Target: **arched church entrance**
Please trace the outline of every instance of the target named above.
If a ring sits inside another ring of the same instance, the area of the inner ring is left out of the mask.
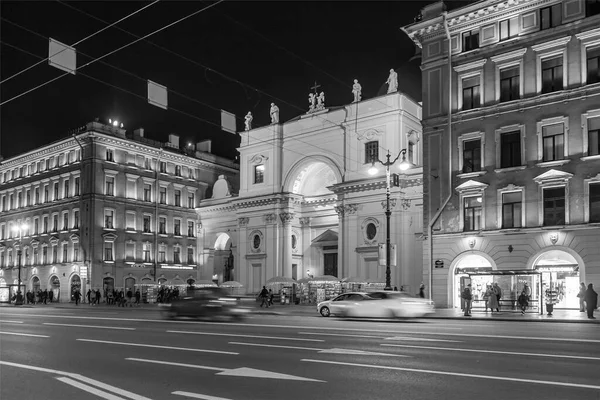
[[[470,283],[473,298],[472,307],[475,308],[479,307],[481,308],[486,307],[483,298],[487,285],[492,283],[491,281],[494,277],[487,275],[477,275],[474,273],[489,272],[495,269],[490,259],[482,254],[472,253],[459,255],[453,263],[454,267],[454,276],[451,283],[451,303],[454,308],[463,308],[461,294],[465,287]]]
[[[221,283],[235,280],[234,261],[233,249],[231,237],[226,233],[219,233],[215,242],[214,247],[213,278],[216,276],[217,283]]]
[[[553,304],[555,309],[579,309],[579,300],[577,296],[579,291],[580,279],[580,267],[583,267],[572,254],[563,250],[551,249],[540,254],[534,259],[533,268],[541,274],[541,294],[545,304]]]

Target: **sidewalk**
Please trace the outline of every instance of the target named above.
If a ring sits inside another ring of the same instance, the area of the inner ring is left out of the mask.
[[[502,311],[498,313],[486,313],[482,311],[473,311],[472,317],[465,317],[461,311],[457,309],[436,309],[436,313],[423,317],[427,319],[485,320],[493,321],[538,322],[583,323],[600,324],[600,312],[596,311],[596,315],[598,319],[587,319],[587,313],[576,310],[562,310],[554,311],[552,316],[539,314],[534,312],[527,312],[524,316],[520,312],[510,311]],[[296,316],[315,317],[322,318],[317,311],[315,305],[286,305],[276,304],[268,308],[260,308],[255,302],[248,302],[246,305],[252,308],[254,313],[260,315],[275,315]],[[90,305],[83,303],[77,306],[73,303],[53,303],[47,305],[41,304],[20,306],[24,308],[47,309],[85,309],[90,308],[108,310],[130,310],[161,311],[162,307],[157,304],[141,304],[136,306],[123,308],[103,303],[99,305]],[[1,303],[0,307],[16,307],[12,304]]]

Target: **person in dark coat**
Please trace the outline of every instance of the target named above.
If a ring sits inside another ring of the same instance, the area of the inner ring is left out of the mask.
[[[587,310],[587,314],[589,319],[596,319],[593,315],[594,310],[597,308],[597,303],[598,295],[593,289],[593,284],[589,283],[585,295],[585,299]]]
[[[260,293],[259,296],[261,299],[262,300],[260,306],[262,309],[263,304],[266,305],[266,308],[269,308],[269,304],[268,297],[269,294],[268,291],[264,285],[263,288]]]
[[[81,297],[81,292],[80,294],[79,290],[75,290],[74,294],[73,295],[75,302],[76,305],[80,305],[79,304]]]

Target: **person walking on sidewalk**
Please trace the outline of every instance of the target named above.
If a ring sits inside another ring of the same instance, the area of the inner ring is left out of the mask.
[[[497,300],[497,307],[496,309],[498,313],[499,311],[500,302],[502,295],[502,291],[500,287],[497,282],[494,282],[493,286],[493,290],[496,296]]]
[[[268,292],[265,286],[263,286],[263,288],[260,293],[259,296],[261,298],[261,302],[260,306],[262,309],[264,303],[265,306],[266,304],[266,308],[269,308],[268,293]]]
[[[81,298],[81,294],[79,290],[75,290],[74,294],[73,295],[75,302],[76,305],[80,305],[79,304]]]
[[[140,304],[141,294],[138,288],[135,293],[135,304],[139,306]]]
[[[598,295],[593,289],[593,284],[589,283],[585,295],[585,299],[587,310],[587,314],[589,319],[596,319],[593,315],[594,311],[597,307],[597,303]]]
[[[585,305],[585,301],[586,287],[584,282],[581,282],[580,284],[580,288],[578,293],[577,296],[579,298],[580,312],[585,312],[586,310]]]
[[[468,284],[464,289],[462,295],[463,300],[464,298],[464,316],[471,316],[471,307],[472,299],[471,284]]]
[[[96,304],[98,304],[99,306],[101,298],[101,294],[99,289],[97,289],[96,292],[96,296],[95,301],[96,299]]]
[[[127,294],[126,292],[127,298],[127,302],[129,305],[129,307],[132,307],[132,300],[133,294],[131,290],[132,289],[128,289]]]
[[[86,294],[88,305],[91,305],[91,291],[92,293],[91,289],[88,289],[87,293]]]
[[[268,299],[268,303],[270,306],[274,305],[273,302],[274,294],[272,290],[273,289],[269,289]]]

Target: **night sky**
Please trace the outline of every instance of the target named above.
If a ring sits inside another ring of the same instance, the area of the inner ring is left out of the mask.
[[[399,28],[411,22],[420,9],[430,1],[397,1],[363,1],[297,1],[226,1],[78,71],[1,106],[1,155],[6,159],[67,136],[69,131],[95,119],[117,118],[129,131],[144,126],[147,137],[165,142],[169,133],[178,134],[183,142],[213,139],[213,153],[233,159],[237,155],[238,137],[220,130],[220,108],[235,113],[238,118],[238,130],[243,130],[243,116],[250,110],[254,116],[254,127],[269,124],[269,104],[274,101],[281,110],[281,121],[286,121],[308,110],[307,96],[316,80],[325,93],[327,106],[349,104],[352,100],[351,87],[355,77],[362,84],[363,99],[385,93],[384,84],[390,68],[398,69],[400,89],[420,101],[420,74],[417,62],[407,62],[414,54],[414,45]],[[145,6],[150,2],[123,2],[1,1],[1,81],[48,56],[48,37],[70,45]],[[78,52],[77,67],[133,41],[137,38],[124,32],[120,28],[140,37],[214,3],[201,1],[160,1],[147,9],[76,46]],[[62,74],[45,62],[0,85],[1,103]],[[169,88],[169,106],[175,109],[163,110],[146,102],[147,78]]]

